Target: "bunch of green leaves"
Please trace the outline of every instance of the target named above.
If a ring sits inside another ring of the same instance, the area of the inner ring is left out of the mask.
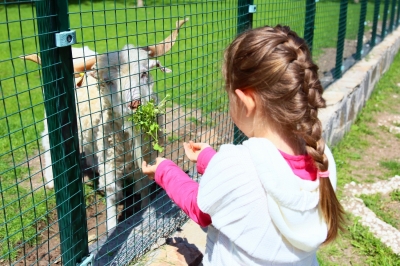
[[[141,130],[150,137],[153,145],[153,149],[160,152],[163,152],[164,148],[159,145],[158,138],[158,134],[160,127],[157,121],[158,115],[166,113],[165,112],[164,108],[167,101],[170,96],[168,93],[165,98],[156,105],[153,98],[145,104],[138,107],[136,111],[129,120],[134,122],[135,126],[138,130]]]

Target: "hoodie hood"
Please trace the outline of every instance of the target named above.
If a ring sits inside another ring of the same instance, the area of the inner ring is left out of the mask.
[[[327,236],[327,225],[318,207],[319,199],[319,180],[311,181],[307,180],[303,180],[295,175],[277,148],[268,139],[252,138],[243,143],[243,146],[247,148],[254,164],[259,179],[265,191],[267,199],[269,213],[274,224],[290,244],[297,248],[306,252],[310,252],[317,249],[325,240]]]

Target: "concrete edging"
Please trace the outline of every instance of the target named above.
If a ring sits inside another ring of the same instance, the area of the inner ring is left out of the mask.
[[[323,96],[327,103],[327,107],[319,110],[319,115],[323,128],[323,137],[328,145],[334,145],[338,143],[348,131],[369,98],[377,83],[384,73],[388,70],[400,48],[400,27],[390,34],[380,43],[373,48],[363,59],[358,62],[343,74],[342,78],[338,80],[331,85],[324,91]]]

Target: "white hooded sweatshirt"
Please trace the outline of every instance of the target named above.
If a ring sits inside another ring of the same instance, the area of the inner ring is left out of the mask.
[[[318,207],[319,199],[319,180],[314,181],[304,180],[295,175],[290,167],[278,150],[269,140],[262,138],[252,138],[239,145],[223,145],[218,153],[213,157],[201,179],[198,195],[198,204],[201,211],[210,215],[213,223],[208,227],[206,251],[203,260],[204,265],[230,266],[243,265],[317,265],[316,252],[327,236],[327,226]],[[336,166],[329,148],[325,146],[325,152],[329,161],[330,181],[336,189]]]

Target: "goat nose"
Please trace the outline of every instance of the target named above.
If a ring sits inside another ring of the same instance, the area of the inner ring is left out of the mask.
[[[134,110],[138,108],[141,104],[141,100],[134,100],[128,104],[129,109]]]

